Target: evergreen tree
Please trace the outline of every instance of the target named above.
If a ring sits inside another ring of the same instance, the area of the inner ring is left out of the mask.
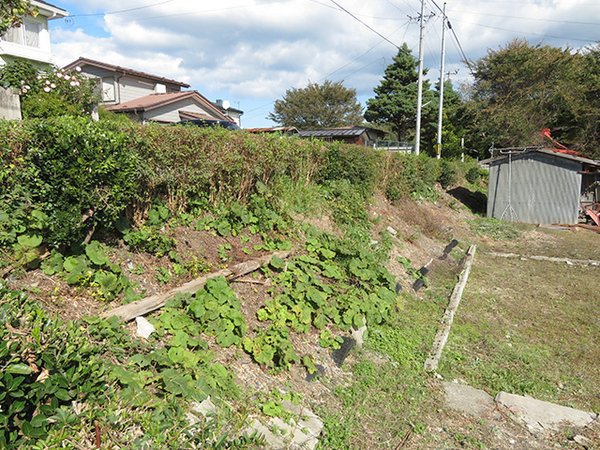
[[[408,46],[404,43],[390,65],[386,68],[384,76],[379,85],[374,89],[375,97],[367,100],[367,107],[364,118],[369,122],[380,123],[387,123],[391,125],[401,141],[406,141],[408,137],[408,130],[414,128],[416,123],[418,81],[418,60],[412,56]],[[424,78],[422,102],[424,106],[421,114],[425,116],[433,109],[434,94],[430,89],[429,82]],[[424,75],[428,72],[424,69]]]
[[[291,126],[301,129],[318,129],[357,125],[362,124],[362,107],[356,97],[356,90],[344,87],[342,82],[333,82],[327,79],[323,84],[311,83],[305,88],[292,88],[287,90],[283,99],[274,101],[274,112],[270,113],[267,118],[283,126]]]

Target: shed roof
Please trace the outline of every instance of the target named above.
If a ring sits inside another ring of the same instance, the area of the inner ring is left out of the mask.
[[[509,156],[508,152],[512,151],[518,155],[521,155],[529,153],[539,153],[558,157],[567,160],[579,162],[584,165],[600,168],[600,161],[595,160],[570,153],[567,153],[560,149],[550,149],[538,147],[525,147],[527,148],[513,149],[497,149],[500,151],[506,151],[506,153],[502,153],[495,157],[483,160],[479,162],[480,166],[500,163],[505,161]]]
[[[264,127],[260,128],[255,128],[245,129],[246,132],[255,133],[266,133],[283,132],[297,134],[299,133],[296,127]]]
[[[77,60],[69,64],[64,67],[65,70],[72,70],[78,66],[82,67],[83,66],[88,65],[100,68],[119,73],[121,73],[140,78],[150,79],[157,82],[175,85],[185,88],[190,88],[189,84],[178,81],[155,75],[150,74],[132,69],[97,61],[82,57],[79,57]]]
[[[151,94],[143,97],[119,104],[110,106],[106,108],[108,111],[119,112],[149,111],[151,110],[169,105],[188,99],[192,99],[199,103],[204,109],[212,114],[212,117],[222,120],[228,120],[225,115],[207,99],[196,91],[186,91],[182,92],[178,92],[162,94]]]
[[[299,132],[299,136],[302,137],[359,137],[366,131],[372,130],[381,132],[378,130],[367,127],[359,126],[345,126],[347,127],[330,128],[326,129],[314,130],[303,130]]]

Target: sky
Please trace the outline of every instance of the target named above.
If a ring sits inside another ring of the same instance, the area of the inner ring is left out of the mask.
[[[50,20],[53,61],[59,68],[81,57],[88,58],[184,82],[213,102],[219,99],[228,100],[233,108],[244,111],[241,120],[243,128],[269,127],[278,125],[267,119],[275,100],[284,98],[287,90],[330,80],[356,90],[358,100],[364,107],[400,47],[406,42],[415,58],[419,57],[419,47],[421,0],[49,0],[48,2],[69,12],[69,18]],[[580,50],[600,42],[600,0],[446,0],[446,15],[451,28],[446,27],[446,51],[443,77],[452,81],[455,88],[472,80],[466,60],[475,61],[519,38],[531,43]],[[444,0],[424,0],[423,60],[427,78],[434,82],[440,78]]]

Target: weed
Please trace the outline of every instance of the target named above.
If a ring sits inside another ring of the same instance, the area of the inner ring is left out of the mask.
[[[471,228],[478,234],[487,236],[495,240],[502,241],[520,238],[521,234],[514,226],[515,225],[492,218],[480,218],[471,222]]]

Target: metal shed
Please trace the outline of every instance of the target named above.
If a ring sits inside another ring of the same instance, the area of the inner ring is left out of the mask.
[[[578,222],[581,204],[588,205],[599,201],[600,162],[562,151],[536,147],[520,149],[501,149],[496,157],[480,162],[489,165],[489,175],[487,217],[513,222],[551,224],[574,224]]]

